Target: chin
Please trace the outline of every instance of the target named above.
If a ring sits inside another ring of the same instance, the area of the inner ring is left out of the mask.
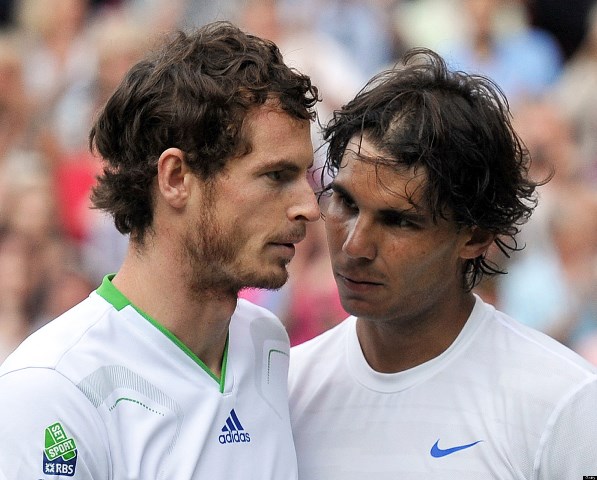
[[[341,304],[344,310],[349,314],[356,317],[360,317],[377,318],[380,314],[378,310],[376,305],[371,305],[365,302],[352,300],[341,298]],[[381,317],[383,318],[383,314]]]
[[[288,273],[284,267],[282,271],[276,272],[272,272],[268,275],[264,275],[265,272],[259,272],[259,274],[255,274],[252,278],[247,278],[245,283],[247,287],[270,290],[277,290],[286,284],[288,277]]]

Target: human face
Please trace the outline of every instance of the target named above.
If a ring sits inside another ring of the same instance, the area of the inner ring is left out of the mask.
[[[365,138],[359,146],[359,138],[352,138],[343,157],[341,167],[332,184],[332,194],[325,212],[325,222],[333,269],[343,307],[350,313],[360,318],[389,323],[414,326],[426,321],[442,310],[442,306],[463,294],[462,281],[462,253],[470,236],[466,229],[460,230],[452,223],[443,219],[433,222],[429,210],[424,205],[423,193],[427,175],[421,170],[407,169],[399,170],[395,167],[371,163],[377,157],[388,157]]]
[[[208,193],[198,207],[199,214],[186,233],[184,249],[193,266],[192,288],[196,290],[220,290],[236,292],[245,287],[277,289],[284,285],[288,276],[286,267],[295,254],[295,245],[305,237],[306,223],[319,219],[319,210],[315,196],[306,174],[314,161],[309,122],[294,119],[287,114],[266,105],[255,110],[247,119],[247,136],[251,148],[249,153],[230,160],[225,169],[208,186]]]

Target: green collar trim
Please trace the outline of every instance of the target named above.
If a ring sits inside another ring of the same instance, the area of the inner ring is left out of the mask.
[[[229,340],[227,337],[222,363],[221,378],[218,378],[205,364],[200,358],[196,355],[180,340],[171,332],[157,321],[134,305],[113,285],[112,280],[116,274],[110,274],[105,276],[100,286],[97,288],[96,293],[112,305],[115,309],[119,311],[130,305],[143,317],[173,342],[211,377],[219,384],[220,392],[224,393],[227,363]]]

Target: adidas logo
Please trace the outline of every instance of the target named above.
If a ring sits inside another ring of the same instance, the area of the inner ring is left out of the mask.
[[[250,442],[250,438],[249,433],[246,433],[235,412],[232,408],[224,426],[220,429],[223,433],[218,436],[220,444],[233,443],[246,443]]]

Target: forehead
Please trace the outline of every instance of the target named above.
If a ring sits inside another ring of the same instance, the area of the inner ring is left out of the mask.
[[[383,204],[385,208],[394,206],[402,208],[405,203],[423,208],[423,193],[427,178],[424,169],[404,166],[392,160],[385,152],[377,148],[365,137],[358,136],[351,139],[343,155],[340,167],[333,183],[354,196],[357,200]]]
[[[255,148],[263,144],[270,149],[274,144],[277,150],[293,150],[299,148],[307,149],[312,154],[312,145],[310,133],[310,121],[293,117],[273,104],[266,102],[266,104],[252,109],[247,115],[243,123],[242,130],[242,137],[251,144],[251,147]]]
[[[267,100],[263,105],[255,106],[248,111],[242,125],[242,133],[248,137],[253,137],[263,135],[274,135],[288,133],[288,129],[292,130],[299,129],[310,129],[310,121],[291,116],[288,112],[284,111],[278,102],[274,100]]]
[[[307,168],[313,163],[313,148],[309,121],[295,118],[278,108],[267,103],[266,104],[252,109],[246,116],[242,126],[240,145],[235,155],[230,158],[223,172],[226,177],[232,170],[243,169],[258,169],[272,167],[278,164],[293,165],[298,168]]]

